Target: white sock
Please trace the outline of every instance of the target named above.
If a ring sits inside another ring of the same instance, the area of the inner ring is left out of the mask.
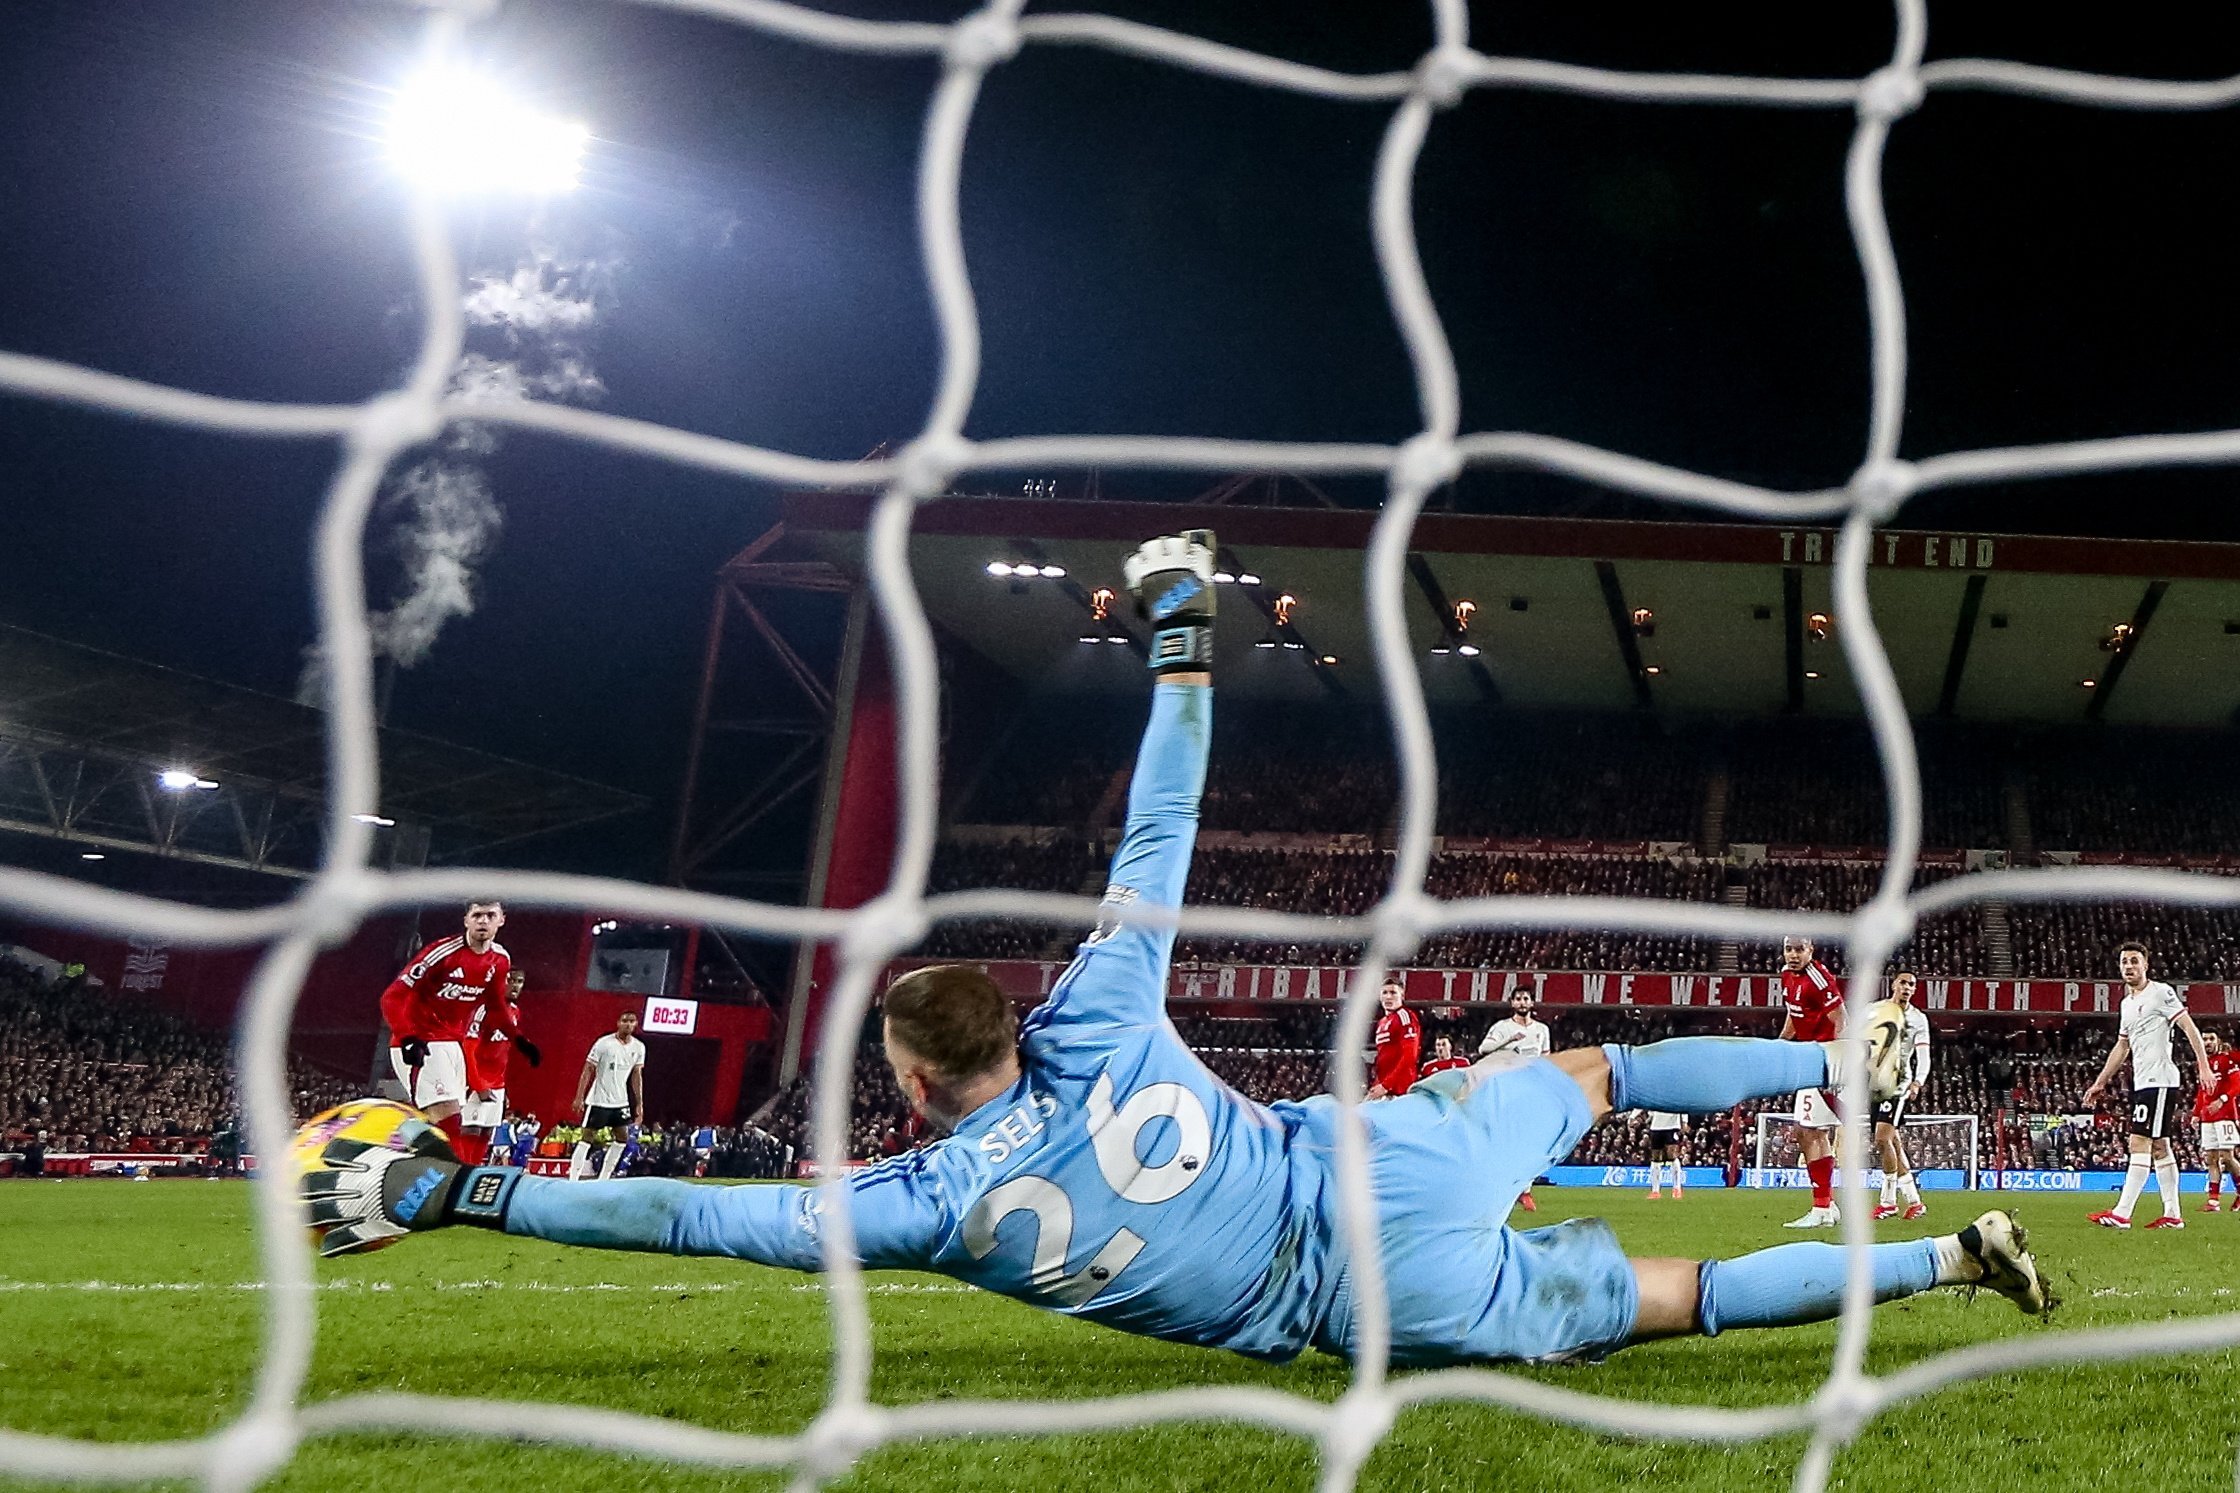
[[[599,1175],[602,1180],[611,1179],[620,1161],[624,1148],[620,1142],[610,1142],[604,1149]]]
[[[2118,1217],[2126,1220],[2130,1218],[2148,1177],[2149,1163],[2145,1157],[2133,1156],[2127,1166],[2125,1182],[2118,1202],[2113,1211]]]
[[[589,1143],[585,1141],[578,1141],[573,1149],[569,1174],[569,1180],[582,1180],[589,1172]]]
[[[2164,1217],[2181,1217],[2182,1209],[2180,1197],[2180,1174],[2174,1156],[2160,1160],[2155,1169],[2157,1185],[2162,1197]]]
[[[1671,1175],[1671,1181],[1672,1191],[1676,1194],[1681,1193],[1683,1186],[1683,1163],[1675,1159],[1669,1164]]]
[[[1936,1284],[1940,1286],[1971,1282],[1979,1278],[1980,1264],[1962,1247],[1958,1234],[1935,1237],[1932,1241],[1936,1254]]]
[[[1909,1205],[1918,1205],[1921,1201],[1920,1193],[1914,1175],[1910,1171],[1901,1175],[1899,1185],[1901,1193]]]
[[[1897,1194],[1897,1182],[1895,1174],[1886,1171],[1881,1185],[1880,1202],[1885,1207],[1894,1205]]]

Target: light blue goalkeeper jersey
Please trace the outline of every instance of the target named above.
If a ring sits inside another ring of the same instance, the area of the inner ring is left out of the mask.
[[[1212,727],[1210,686],[1159,684],[1100,921],[1046,1001],[1022,1023],[1022,1078],[938,1143],[853,1174],[848,1183],[858,1256],[867,1267],[933,1270],[1032,1304],[1137,1333],[1276,1359],[1293,1357],[1312,1342],[1335,1292],[1331,1101],[1263,1106],[1235,1093],[1196,1060],[1166,1017],[1164,995],[1174,930],[1129,921],[1131,908],[1182,903]],[[704,1187],[662,1182],[573,1183],[523,1177],[510,1203],[507,1231],[564,1242],[731,1256],[802,1270],[819,1270],[822,1202],[810,1187]]]

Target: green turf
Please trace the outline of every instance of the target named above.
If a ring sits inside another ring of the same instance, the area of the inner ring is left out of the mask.
[[[794,1431],[818,1409],[829,1362],[822,1296],[805,1278],[738,1264],[593,1253],[459,1229],[368,1257],[321,1265],[320,1333],[309,1398],[386,1388],[615,1407],[742,1431]],[[203,1431],[238,1413],[255,1364],[260,1311],[241,1183],[0,1183],[0,1427],[104,1438],[151,1438]],[[2115,1479],[2160,1490],[2232,1488],[2234,1447],[2227,1412],[2240,1398],[2240,1362],[2223,1353],[2026,1373],[1948,1391],[1879,1419],[1837,1463],[1835,1485],[1848,1489],[2087,1488]],[[1327,1400],[1345,1389],[1344,1367],[1313,1357],[1286,1368],[1133,1339],[921,1277],[875,1275],[876,1398],[894,1404],[954,1397],[1077,1397],[1202,1384],[1266,1384]],[[1638,1480],[1693,1493],[1786,1488],[1802,1445],[1794,1439],[1727,1450],[1617,1442],[1491,1409],[1446,1405],[1407,1413],[1365,1470],[1364,1489],[1600,1489]],[[932,1490],[1309,1489],[1315,1462],[1303,1442],[1269,1431],[1196,1425],[1061,1439],[931,1443],[874,1454],[842,1487]],[[2240,1307],[2225,1285],[2240,1260],[2240,1218],[2190,1216],[2186,1232],[2111,1234],[2083,1223],[2096,1198],[2023,1199],[2023,1219],[2067,1302],[2057,1326],[2137,1324]],[[313,1441],[273,1486],[307,1490],[441,1486],[593,1490],[781,1487],[775,1476],[686,1473],[627,1459],[458,1440],[366,1437]],[[1512,1370],[1600,1394],[1726,1405],[1781,1403],[1811,1392],[1829,1362],[1832,1326],[1643,1346],[1593,1368]],[[1797,1195],[1699,1192],[1678,1206],[1611,1191],[1543,1191],[1540,1223],[1591,1210],[1610,1218],[1637,1254],[1730,1254],[1791,1239],[1777,1225],[1799,1209]],[[1886,1372],[1956,1345],[2043,1329],[1998,1300],[1939,1293],[1879,1311],[1869,1368]],[[1983,1204],[1943,1193],[1932,1222],[1950,1229]],[[1883,1226],[1885,1239],[1928,1231]]]

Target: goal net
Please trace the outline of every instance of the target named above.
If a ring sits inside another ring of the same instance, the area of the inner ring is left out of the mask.
[[[1981,1161],[1979,1116],[1972,1115],[1907,1115],[1901,1123],[1900,1134],[1907,1163],[1924,1184],[1976,1188]],[[1743,1182],[1749,1187],[1799,1187],[1809,1185],[1800,1152],[1801,1132],[1790,1113],[1763,1110],[1757,1114],[1754,1166]],[[1880,1157],[1869,1148],[1863,1170],[1863,1185],[1879,1188],[1883,1179]],[[1839,1178],[1850,1170],[1839,1165]],[[1852,1155],[1846,1147],[1838,1156]],[[1945,1174],[1932,1179],[1927,1173]]]
[[[890,457],[828,461],[609,415],[453,387],[462,352],[461,281],[438,204],[416,196],[407,208],[422,310],[416,357],[401,385],[356,405],[293,404],[221,398],[22,354],[0,353],[0,393],[244,438],[316,442],[337,452],[314,540],[314,586],[328,735],[327,840],[320,873],[283,907],[205,909],[0,867],[0,911],[51,925],[265,953],[245,997],[238,1053],[253,1150],[278,1157],[293,1126],[283,1068],[289,1019],[313,955],[375,913],[480,895],[834,944],[841,959],[815,1067],[814,1150],[828,1178],[840,1175],[855,1044],[880,970],[940,920],[1003,917],[1094,926],[1091,899],[996,889],[927,896],[936,817],[937,662],[907,560],[915,509],[962,475],[986,471],[1111,469],[1373,475],[1388,484],[1363,571],[1373,653],[1402,775],[1395,869],[1388,896],[1359,917],[1200,906],[1175,917],[1185,934],[1360,944],[1367,950],[1333,1044],[1332,1087],[1354,1103],[1380,975],[1434,932],[1596,928],[1763,943],[1796,932],[1846,947],[1855,983],[1870,989],[1917,919],[1973,902],[2099,898],[2234,906],[2240,883],[2203,875],[2087,866],[1966,875],[1908,894],[1921,843],[1921,792],[1908,716],[1868,603],[1868,538],[1919,492],[2148,466],[2240,463],[2240,431],[2138,435],[2029,447],[1900,456],[1908,384],[1905,298],[1881,196],[1885,143],[1907,115],[1954,91],[1990,91],[2073,105],[2146,110],[2213,109],[2240,100],[2240,80],[2195,83],[2101,77],[1994,59],[1925,60],[1924,0],[1896,0],[1890,60],[1869,76],[1805,79],[1614,71],[1477,50],[1462,0],[1432,0],[1433,45],[1406,71],[1347,74],[1094,13],[1022,16],[1023,0],[998,0],[950,24],[864,20],[773,0],[653,0],[799,44],[938,63],[923,132],[915,210],[940,347],[936,393],[923,428]],[[801,909],[601,878],[467,868],[397,871],[371,865],[369,821],[379,808],[364,552],[369,513],[384,477],[408,452],[464,421],[579,442],[756,482],[879,488],[866,544],[869,588],[895,662],[901,831],[888,889],[855,911]],[[1878,894],[1852,914],[1805,914],[1616,898],[1504,897],[1435,902],[1424,888],[1434,829],[1436,761],[1404,612],[1411,533],[1430,493],[1466,468],[1530,468],[1713,514],[1840,525],[1834,578],[1841,639],[1883,766],[1891,821]],[[1827,491],[1773,491],[1529,432],[1462,430],[1459,378],[1414,242],[1411,193],[1418,157],[1439,113],[1478,89],[1542,90],[1645,106],[1822,111],[1854,120],[1840,185],[1862,275],[1871,349],[1865,440],[1852,481]],[[1234,85],[1344,102],[1382,119],[1382,144],[1363,198],[1377,265],[1410,365],[1420,424],[1376,442],[1282,442],[1171,435],[969,439],[964,430],[981,372],[977,301],[961,238],[958,189],[968,130],[984,81],[1027,48],[1095,48]],[[720,1467],[787,1469],[803,1488],[842,1475],[868,1451],[899,1440],[1048,1434],[1189,1421],[1237,1421],[1300,1437],[1316,1451],[1324,1489],[1347,1490],[1402,1408],[1438,1399],[1479,1400],[1625,1436],[1725,1443],[1802,1436],[1797,1487],[1824,1488],[1836,1452],[1890,1406],[1975,1378],[2075,1358],[2109,1359],[2240,1344],[2240,1315],[1995,1340],[1871,1376],[1867,1208],[1845,1208],[1849,1292],[1826,1379],[1793,1403],[1741,1410],[1617,1400],[1579,1388],[1472,1369],[1389,1378],[1387,1318],[1360,1127],[1339,1126],[1338,1180],[1361,1345],[1350,1391],[1334,1403],[1257,1387],[1199,1385],[1099,1399],[874,1404],[866,1304],[843,1187],[828,1182],[822,1238],[835,1353],[825,1408],[798,1434],[742,1435],[587,1407],[366,1393],[305,1402],[317,1292],[286,1169],[265,1167],[256,1190],[265,1338],[255,1391],[236,1420],[206,1436],[124,1445],[0,1431],[0,1474],[41,1481],[191,1480],[216,1489],[248,1489],[286,1464],[306,1438],[368,1431],[492,1435]],[[491,0],[429,5],[426,46],[438,61],[469,46]]]

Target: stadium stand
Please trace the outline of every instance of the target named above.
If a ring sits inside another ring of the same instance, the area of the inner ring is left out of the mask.
[[[0,959],[0,1148],[42,1135],[51,1151],[186,1152],[202,1150],[214,1135],[238,1129],[238,1111],[227,1035],[195,1029],[168,1013],[116,997],[75,979],[49,979],[14,961]],[[293,1061],[288,1075],[296,1111],[307,1115],[355,1096],[362,1086]]]

